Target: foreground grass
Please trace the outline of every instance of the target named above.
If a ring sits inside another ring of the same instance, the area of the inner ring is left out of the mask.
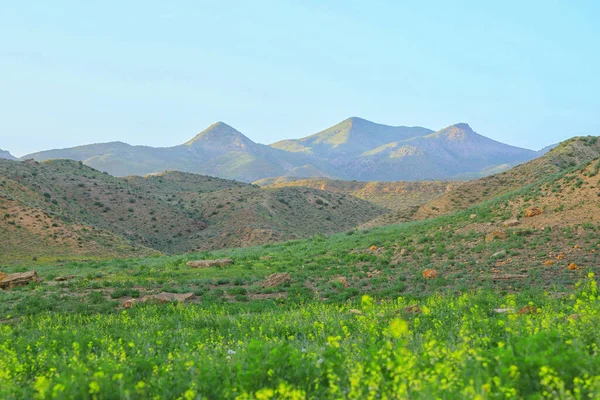
[[[197,305],[144,305],[117,313],[92,315],[55,313],[24,317],[18,324],[0,324],[0,398],[255,398],[259,399],[282,398],[511,398],[515,397],[596,398],[600,397],[600,361],[598,355],[600,304],[597,300],[596,283],[592,274],[570,297],[559,299],[539,292],[525,314],[516,312],[527,303],[525,297],[503,296],[487,291],[461,295],[431,296],[418,303],[420,310],[406,309],[414,303],[401,299],[377,302],[365,295],[360,302],[340,304],[311,303],[285,306],[264,302],[254,306],[229,304],[204,307]],[[516,311],[503,314],[494,312],[494,308],[510,308]]]

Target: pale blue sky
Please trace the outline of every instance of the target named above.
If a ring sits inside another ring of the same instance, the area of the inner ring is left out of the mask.
[[[353,115],[389,125],[420,125],[436,130],[457,122],[467,122],[479,133],[508,143],[536,149],[574,135],[589,134],[600,135],[600,2],[592,1],[243,1],[109,1],[95,2],[67,1],[0,1],[0,147],[20,156],[36,150],[115,140],[157,146],[181,144],[211,123],[221,119],[261,144],[311,134]]]

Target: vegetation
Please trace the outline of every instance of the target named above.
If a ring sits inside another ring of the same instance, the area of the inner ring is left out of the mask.
[[[518,296],[498,296],[488,292],[449,297],[431,296],[416,307],[404,298],[378,303],[366,295],[360,301],[338,305],[314,303],[280,308],[269,303],[254,307],[221,306],[149,305],[107,315],[45,315],[24,318],[18,325],[0,325],[0,397],[5,398],[105,398],[109,397],[212,398],[300,399],[305,398],[508,398],[538,396],[550,398],[595,398],[600,396],[600,365],[597,354],[599,311],[596,283],[591,276],[568,300],[558,300],[541,293],[520,312],[494,313],[492,307],[517,308],[526,300]]]
[[[146,177],[115,178],[74,161],[58,160],[41,163],[0,160],[0,211],[10,216],[0,220],[0,241],[3,261],[29,260],[33,257],[61,259],[85,256],[95,257],[144,256],[158,251],[170,253],[259,244],[311,236],[317,233],[331,233],[349,229],[384,212],[380,207],[353,197],[311,189],[286,188],[265,190],[251,185],[211,177],[173,172]],[[324,207],[316,201],[332,205]]]
[[[470,207],[430,219],[362,230],[352,229],[330,236],[318,234],[310,238],[252,247],[124,259],[35,262],[40,281],[0,292],[0,398],[236,398],[240,399],[303,398],[551,398],[576,399],[600,397],[600,366],[598,351],[600,317],[596,278],[600,272],[600,232],[598,158],[588,158],[597,142],[587,139],[570,142],[582,148],[580,156],[568,146],[560,146],[539,164],[529,164],[531,182],[482,202],[477,196]],[[145,198],[129,193],[122,207],[137,209],[147,198],[177,207],[186,215],[205,211],[203,204],[211,204],[210,212],[231,213],[244,194],[262,189],[216,180],[206,192],[198,193],[197,176],[167,174],[162,177],[132,178],[124,181]],[[315,213],[335,208],[347,197],[295,186],[290,193],[307,194]],[[40,187],[30,201],[61,207],[62,193]],[[534,166],[545,165],[558,154],[561,160],[584,158],[582,165],[563,164],[540,176]],[[273,204],[284,209],[295,205],[296,198],[268,188]],[[218,267],[192,268],[187,262],[229,258]],[[33,262],[22,262],[1,268],[6,274],[30,271]],[[1,219],[14,231],[23,221],[7,211]],[[113,205],[100,196],[89,206],[100,210]],[[181,302],[166,301],[161,295],[181,295]],[[494,190],[483,180],[481,192]],[[38,176],[45,173],[36,163]]]

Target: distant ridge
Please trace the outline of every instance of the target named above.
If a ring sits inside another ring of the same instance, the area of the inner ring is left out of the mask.
[[[10,152],[0,149],[0,159],[3,159],[16,160],[16,156],[15,158]]]
[[[475,178],[504,170],[542,155],[543,153],[504,144],[475,133],[467,123],[455,124],[436,132],[423,127],[389,126],[352,116],[329,128],[303,138],[276,142],[269,146],[256,143],[234,128],[223,122],[217,122],[181,145],[163,148],[154,148],[146,146],[132,146],[122,142],[102,143],[41,152],[27,155],[21,159],[32,158],[38,161],[62,158],[80,161],[92,167],[116,176],[145,175],[171,170],[195,173],[248,182],[277,177],[325,177],[333,179],[380,181],[455,179]]]

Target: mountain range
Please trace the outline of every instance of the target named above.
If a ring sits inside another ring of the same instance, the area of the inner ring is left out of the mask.
[[[115,176],[144,175],[173,170],[202,174],[248,182],[267,178],[286,177],[304,178],[315,177],[350,180],[377,181],[452,179],[474,178],[499,172],[543,155],[548,149],[538,152],[501,143],[474,132],[468,124],[459,123],[436,132],[427,128],[383,125],[352,116],[334,126],[304,138],[281,141],[268,146],[256,143],[223,121],[212,125],[187,142],[177,146],[161,148],[134,146],[121,142],[94,144],[40,152],[27,155],[21,158],[42,161],[52,159],[72,159]]]

